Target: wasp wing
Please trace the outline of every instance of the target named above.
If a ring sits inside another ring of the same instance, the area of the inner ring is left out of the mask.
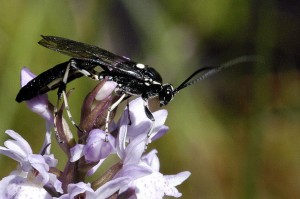
[[[144,71],[140,68],[136,67],[137,63],[125,57],[120,56],[95,46],[55,36],[41,36],[44,38],[38,42],[39,44],[45,47],[77,59],[78,68],[70,67],[69,75],[67,81],[67,83],[84,75],[77,69],[79,68],[94,73],[94,67],[99,66],[110,74],[109,75],[121,78],[134,79],[142,82],[143,80]],[[18,102],[31,99],[36,96],[46,93],[50,90],[54,90],[60,86],[68,65],[69,61],[57,65],[54,67],[42,73],[31,81],[20,90],[16,98]]]
[[[137,62],[135,62],[125,57],[120,56],[112,53],[99,47],[79,42],[64,38],[60,37],[52,36],[41,36],[44,38],[38,42],[41,45],[52,50],[56,51],[74,58],[81,59],[88,59],[93,61],[99,64],[102,68],[112,70],[115,72],[134,77],[135,78],[142,79],[142,75],[140,70],[136,66]],[[135,73],[130,72],[134,70]]]

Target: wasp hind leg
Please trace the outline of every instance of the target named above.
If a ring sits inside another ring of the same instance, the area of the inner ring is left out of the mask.
[[[63,98],[64,105],[69,119],[74,126],[81,132],[84,132],[76,123],[73,118],[69,107],[66,91],[66,87],[68,80],[70,69],[71,67],[74,68],[84,75],[88,76],[92,76],[91,75],[88,71],[80,69],[81,68],[77,67],[77,63],[75,59],[71,59],[68,64],[66,69],[62,80],[59,86],[57,94],[58,97],[56,106],[54,108],[54,130],[58,138],[57,126],[56,125],[56,121],[58,114],[58,109],[60,102],[61,98]],[[60,139],[58,139],[59,141],[60,143]]]

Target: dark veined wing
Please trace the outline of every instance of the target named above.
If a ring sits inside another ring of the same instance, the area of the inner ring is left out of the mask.
[[[37,43],[43,46],[50,49],[72,57],[80,59],[80,58],[85,59],[83,58],[99,61],[99,65],[103,67],[109,68],[113,70],[120,71],[124,74],[128,71],[131,71],[135,67],[137,63],[129,59],[112,53],[108,51],[95,46],[79,42],[64,38],[60,37],[52,36],[41,36],[44,38]],[[135,78],[139,78],[138,72],[136,70]],[[128,75],[131,76],[130,72]]]

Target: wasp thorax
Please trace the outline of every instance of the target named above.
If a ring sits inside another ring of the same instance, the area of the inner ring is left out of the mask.
[[[170,84],[164,84],[162,87],[161,91],[159,93],[160,106],[164,106],[166,105],[173,99],[174,95],[174,89],[172,85]]]

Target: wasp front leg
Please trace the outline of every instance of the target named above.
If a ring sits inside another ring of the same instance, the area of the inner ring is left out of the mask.
[[[147,134],[147,138],[145,148],[145,150],[150,142],[151,144],[151,135],[155,126],[155,119],[152,113],[149,108],[148,102],[148,98],[144,97],[142,97],[142,98],[144,102],[144,108],[146,116],[152,121],[151,126]]]

